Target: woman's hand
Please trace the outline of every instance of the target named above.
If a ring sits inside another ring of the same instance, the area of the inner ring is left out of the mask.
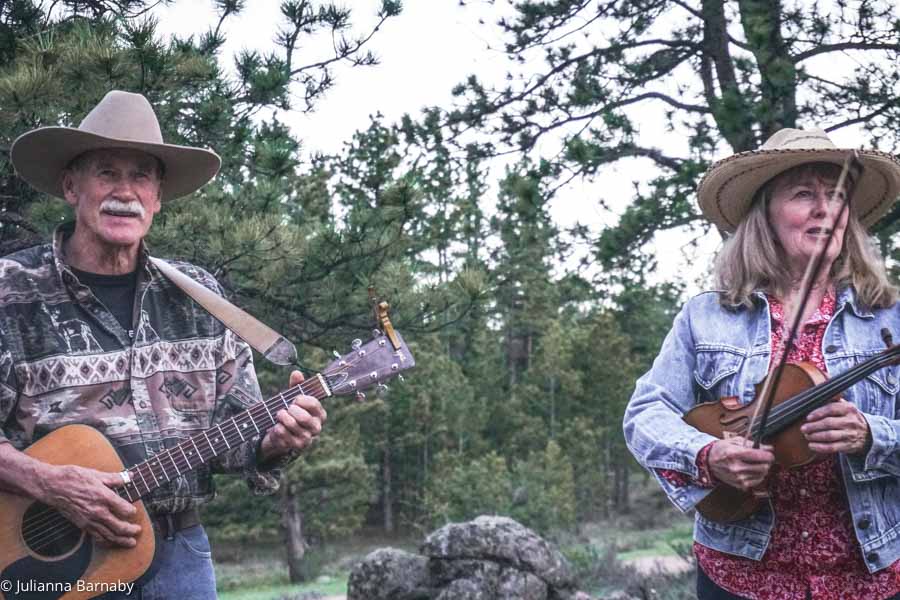
[[[810,450],[819,454],[832,454],[842,452],[846,454],[857,454],[868,450],[870,443],[870,430],[867,422],[856,406],[845,400],[841,399],[814,410],[808,415],[805,422],[800,428],[807,440]]]
[[[709,451],[708,460],[709,468],[713,476],[721,482],[741,490],[749,491],[761,484],[767,475],[774,461],[773,446],[762,444],[759,449],[754,449],[751,441],[739,436],[715,441]]]

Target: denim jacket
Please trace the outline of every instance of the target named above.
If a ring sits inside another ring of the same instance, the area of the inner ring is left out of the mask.
[[[718,292],[705,292],[689,300],[678,314],[650,370],[639,379],[624,415],[624,431],[627,445],[640,464],[652,472],[672,502],[684,513],[693,508],[710,490],[690,484],[679,488],[660,477],[659,469],[677,470],[697,479],[696,457],[701,449],[715,438],[686,424],[681,417],[696,404],[734,395],[746,404],[755,398],[755,386],[769,370],[771,325],[768,303],[763,293],[754,294],[754,308],[722,306]],[[900,417],[897,403],[899,367],[889,366],[872,374],[843,393],[843,397],[860,408],[870,427],[873,443],[867,455],[838,457],[855,531],[869,572],[883,569],[900,558]],[[886,349],[880,331],[885,327],[900,339],[900,306],[870,311],[858,305],[852,287],[838,292],[836,309],[823,337],[823,354],[830,377],[840,373]],[[727,524],[712,522],[696,513],[694,539],[706,547],[760,561],[767,547],[774,522],[771,504],[745,520]]]

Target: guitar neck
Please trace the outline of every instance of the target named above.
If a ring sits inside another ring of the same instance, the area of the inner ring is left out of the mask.
[[[279,410],[286,408],[299,395],[310,395],[320,400],[332,395],[320,374],[265,401],[256,403],[240,414],[155,455],[127,470],[129,482],[116,490],[120,496],[132,502],[144,497],[168,482],[187,473],[248,440],[261,435],[276,424],[275,416]]]

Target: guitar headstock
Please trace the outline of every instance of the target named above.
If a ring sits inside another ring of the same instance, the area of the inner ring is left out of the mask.
[[[415,360],[399,332],[393,331],[393,337],[397,342],[399,347],[395,350],[393,340],[376,329],[374,338],[363,345],[359,339],[353,342],[351,351],[331,363],[321,372],[333,395],[356,395],[364,390],[380,384],[415,366]]]

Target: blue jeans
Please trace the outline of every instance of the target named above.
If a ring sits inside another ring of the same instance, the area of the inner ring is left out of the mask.
[[[151,568],[156,570],[151,579],[140,586],[136,585],[129,596],[123,593],[102,595],[102,600],[170,600],[174,599],[197,600],[213,600],[217,599],[215,578],[209,541],[205,531],[201,524],[178,531],[170,540],[157,535],[155,560]]]

